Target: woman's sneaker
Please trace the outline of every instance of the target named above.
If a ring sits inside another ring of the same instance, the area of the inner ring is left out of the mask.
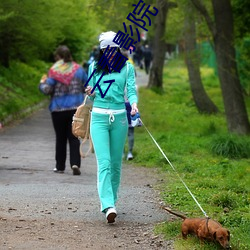
[[[72,166],[73,174],[74,175],[81,175],[81,172],[79,167],[75,165]]]
[[[112,208],[108,208],[106,212],[106,216],[108,223],[114,223],[115,221],[116,215],[117,217],[117,213],[116,209],[111,207]]]
[[[55,168],[52,170],[56,173],[64,173],[64,171],[63,170],[59,170],[56,168]]]
[[[127,160],[132,160],[133,158],[133,154],[130,152],[128,152],[127,156]]]

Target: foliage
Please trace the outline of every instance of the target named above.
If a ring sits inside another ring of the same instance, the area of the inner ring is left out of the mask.
[[[120,31],[125,32],[123,22],[125,23],[128,30],[127,33],[131,36],[130,25],[132,25],[133,33],[132,37],[136,40],[138,40],[135,30],[137,27],[140,33],[146,32],[138,26],[126,19],[129,13],[133,11],[135,7],[135,1],[133,0],[121,1],[123,0],[95,0],[89,5],[93,10],[97,17],[98,26],[102,28],[101,32],[109,30],[116,32]],[[154,29],[155,17],[151,17],[151,26],[148,26],[147,38],[146,41],[141,39],[140,42],[136,44],[136,46],[145,43],[151,44],[154,34]],[[148,0],[144,0],[145,5],[144,9],[148,5],[152,7],[156,5],[156,0],[150,1]]]
[[[200,115],[197,111],[193,102],[191,92],[189,88],[187,72],[181,60],[168,61],[164,71],[164,93],[159,94],[148,89],[140,88],[139,93],[140,97],[139,108],[143,122],[155,139],[179,175],[184,181],[208,215],[230,229],[232,249],[242,250],[249,249],[250,246],[246,236],[249,229],[250,220],[249,215],[249,174],[250,158],[231,158],[213,155],[210,147],[217,138],[232,138],[237,145],[242,142],[245,146],[250,145],[248,136],[241,137],[227,134],[227,127],[224,117],[222,99],[218,80],[211,68],[201,67],[201,73],[206,90],[223,113],[215,115]],[[195,202],[189,194],[175,172],[157,148],[145,129],[143,127],[135,129],[135,146],[133,163],[140,166],[157,167],[161,174],[162,182],[155,186],[161,193],[162,198],[165,204],[186,214],[190,217],[201,217],[202,213]],[[169,239],[175,237],[175,249],[201,249],[199,241],[190,235],[191,243],[178,238],[180,234],[179,228],[181,219],[177,219],[173,222],[164,223],[157,226],[156,231],[162,233]],[[212,242],[204,245],[204,249],[218,249]]]
[[[109,1],[105,0],[93,0],[91,6],[92,8],[96,8],[93,10],[97,13],[98,23],[102,24],[103,28],[103,29],[110,30],[116,32],[119,30],[124,31],[123,24],[123,22],[126,22],[126,18],[130,12],[132,12],[134,8],[132,5],[136,3],[132,0],[125,1],[119,0],[113,0]],[[106,17],[108,16],[109,18]]]
[[[3,16],[0,20],[0,55],[2,55],[0,62],[7,67],[11,59],[18,59],[24,62],[29,62],[38,59],[49,60],[53,51],[60,44],[66,44],[71,50],[75,59],[82,61],[83,55],[87,56],[96,36],[96,30],[91,27],[95,27],[95,19],[93,18],[92,11],[87,11],[87,5],[89,1],[81,0],[72,2],[60,0],[55,1],[41,0],[36,0],[36,7],[34,10],[34,1],[28,0],[24,1],[8,0],[2,0],[0,3],[0,10]]]
[[[232,3],[233,12],[234,16],[235,30],[236,38],[243,38],[247,36],[249,36],[250,18],[250,13],[247,11],[246,10],[250,8],[250,2],[247,0],[233,0]]]
[[[170,2],[174,2],[177,4],[177,8],[170,8],[168,14],[167,19],[166,32],[164,37],[167,43],[178,44],[182,42],[184,33],[184,16],[186,15],[190,15],[196,20],[197,40],[200,41],[205,40],[209,40],[211,39],[211,35],[209,33],[208,28],[202,16],[197,12],[193,12],[191,13],[186,11],[187,4],[187,0],[176,0]],[[209,11],[212,11],[211,4],[208,0],[204,2],[208,8]]]
[[[184,23],[184,17],[181,6],[181,2],[179,1],[180,2],[176,1],[179,3],[177,8],[170,8],[168,12],[167,19],[166,30],[165,35],[164,37],[167,43],[174,44],[178,44],[179,41],[182,40],[183,35]]]
[[[249,66],[250,64],[250,32],[249,28],[250,24],[250,16],[249,12],[245,11],[250,7],[250,2],[247,0],[233,0],[232,3],[234,17],[235,37],[238,53],[237,62],[238,60],[238,66],[240,77],[241,83],[246,93],[249,97],[250,93],[250,82],[249,84],[250,70]]]
[[[34,106],[44,100],[44,96],[39,92],[38,88],[38,84],[42,74],[47,71],[49,66],[43,62],[39,61],[33,61],[31,66],[23,63],[17,62],[11,62],[9,70],[3,67],[0,67],[0,122],[3,122],[10,114],[19,118],[21,111]]]
[[[243,89],[244,87],[245,95],[246,93],[249,97],[250,95],[250,83],[249,81],[250,75],[250,36],[249,34],[248,36],[242,39],[238,40],[237,47],[238,55],[237,60],[240,78]]]
[[[250,148],[249,139],[247,138],[231,135],[220,135],[222,136],[217,136],[212,140],[211,144],[211,149],[214,154],[228,158],[236,158],[234,159],[241,158],[250,158]]]

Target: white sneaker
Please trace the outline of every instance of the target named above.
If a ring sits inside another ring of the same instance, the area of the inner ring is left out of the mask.
[[[57,170],[57,168],[55,168],[52,170],[56,173],[63,173],[65,172],[61,170]]]
[[[127,156],[127,160],[132,160],[133,158],[133,154],[130,152],[128,152]]]
[[[108,223],[114,223],[115,221],[116,215],[117,217],[117,213],[116,209],[111,207],[112,208],[108,208],[106,212],[106,216]]]

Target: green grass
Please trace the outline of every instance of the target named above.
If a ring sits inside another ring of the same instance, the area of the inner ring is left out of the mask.
[[[42,75],[47,72],[48,68],[47,64],[37,61],[29,65],[19,62],[12,62],[9,69],[3,68],[5,67],[0,67],[0,122],[3,122],[10,114],[17,118],[20,116],[21,111],[31,107],[45,99],[44,95],[39,92],[38,87],[39,82]]]
[[[202,207],[210,217],[218,221],[231,231],[231,241],[232,249],[242,250],[250,249],[250,216],[249,209],[250,199],[249,195],[250,181],[250,147],[250,137],[244,136],[231,135],[227,131],[226,119],[224,115],[224,109],[218,79],[210,68],[201,68],[203,83],[208,94],[221,112],[216,115],[201,115],[197,110],[194,104],[189,86],[187,72],[183,62],[179,60],[175,60],[168,63],[164,70],[164,91],[160,94],[145,88],[139,90],[140,101],[139,106],[142,120],[169,159],[178,174],[172,168],[160,152],[148,134],[144,127],[136,128],[135,132],[134,165],[158,168],[162,176],[163,184],[159,184],[156,188],[160,190],[162,201],[173,209],[184,213],[191,217],[202,217],[203,214],[178,177],[183,179]],[[181,220],[177,219],[173,222],[162,223],[156,226],[155,232],[163,234],[168,239],[175,239],[175,248],[179,250],[184,249],[220,249],[213,243],[208,243],[201,248],[199,241],[191,236],[191,241],[185,242],[179,237]],[[249,113],[250,104],[249,97],[246,101]]]

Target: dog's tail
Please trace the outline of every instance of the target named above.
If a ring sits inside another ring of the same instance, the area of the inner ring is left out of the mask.
[[[172,214],[185,220],[187,217],[184,215],[180,214],[176,212],[174,212],[170,209],[164,206],[162,206],[162,208]]]

